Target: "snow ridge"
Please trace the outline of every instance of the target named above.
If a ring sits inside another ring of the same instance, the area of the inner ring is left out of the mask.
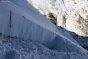
[[[19,1],[13,0],[8,0],[11,2],[0,2],[0,34],[1,32],[0,41],[0,59],[65,59],[63,58],[68,59],[88,59],[88,51],[87,51],[80,46],[68,33],[69,32],[67,32],[51,23],[46,17],[42,15],[34,8],[30,5],[28,1],[24,0],[17,0]],[[10,19],[10,11],[12,11],[11,18],[12,19],[11,24],[12,25],[10,29],[9,23]],[[12,35],[9,37],[7,36]]]

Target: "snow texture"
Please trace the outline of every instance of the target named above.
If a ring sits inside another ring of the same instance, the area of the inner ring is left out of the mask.
[[[44,15],[47,15],[47,17],[49,13],[52,13],[53,14],[56,19],[57,17],[57,26],[60,26],[65,28],[66,29],[76,33],[79,35],[84,36],[88,36],[88,4],[87,0],[37,0],[39,1],[35,0],[28,0],[29,2],[30,3],[36,8]]]
[[[88,59],[88,51],[81,47],[77,41],[72,38],[70,34],[66,31],[64,31],[64,29],[58,27],[53,24],[44,16],[37,11],[37,9],[36,9],[26,0],[6,0],[4,1],[0,0],[0,59]],[[11,28],[9,23],[10,21],[10,10],[11,12]]]

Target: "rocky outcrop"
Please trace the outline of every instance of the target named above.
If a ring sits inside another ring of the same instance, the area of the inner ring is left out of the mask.
[[[88,5],[87,0],[46,0],[48,1],[44,0],[45,1],[41,0],[40,2],[42,2],[38,4],[33,1],[35,0],[27,0],[35,7],[36,4],[36,8],[40,11],[42,12],[42,14],[48,15],[50,13],[54,14],[53,15],[57,20],[57,26],[59,26],[63,27],[68,30],[74,32],[79,35],[84,36],[88,36]],[[37,3],[37,0],[36,1]]]

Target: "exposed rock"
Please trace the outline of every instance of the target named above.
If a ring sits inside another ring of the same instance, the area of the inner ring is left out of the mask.
[[[70,31],[74,32],[79,35],[84,36],[88,36],[88,4],[87,0],[39,0],[41,3],[38,4],[33,1],[35,0],[27,0],[35,7],[36,5],[36,8],[40,11],[41,9],[42,12],[42,14],[47,15],[50,13],[54,14],[53,15],[57,20],[57,26],[60,26]],[[40,9],[38,9],[39,7]],[[36,1],[37,3],[37,0]],[[45,4],[42,4],[43,3]]]

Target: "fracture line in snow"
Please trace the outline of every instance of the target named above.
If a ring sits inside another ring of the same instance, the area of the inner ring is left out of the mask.
[[[24,9],[23,11],[23,9],[19,7],[15,4],[11,2],[7,3],[6,2],[4,3],[0,3],[0,7],[5,8],[7,8],[7,9],[12,11],[13,13],[13,10],[15,14],[16,13],[22,16],[23,16],[27,15],[26,16],[27,21],[28,19],[32,19],[32,17],[28,17],[29,14],[27,12],[26,13]],[[36,20],[29,20],[32,22],[40,26],[43,28],[52,32],[59,36],[60,36],[69,41],[73,43],[72,44],[79,46],[77,47],[82,47],[78,45],[73,42],[66,37],[65,37],[56,30],[57,28],[53,30],[49,29],[47,29],[49,28],[42,25],[42,26],[38,23],[40,22]],[[31,14],[30,16],[32,16]],[[10,8],[8,8],[8,7],[9,7]],[[36,22],[34,22],[34,21],[35,21]]]

